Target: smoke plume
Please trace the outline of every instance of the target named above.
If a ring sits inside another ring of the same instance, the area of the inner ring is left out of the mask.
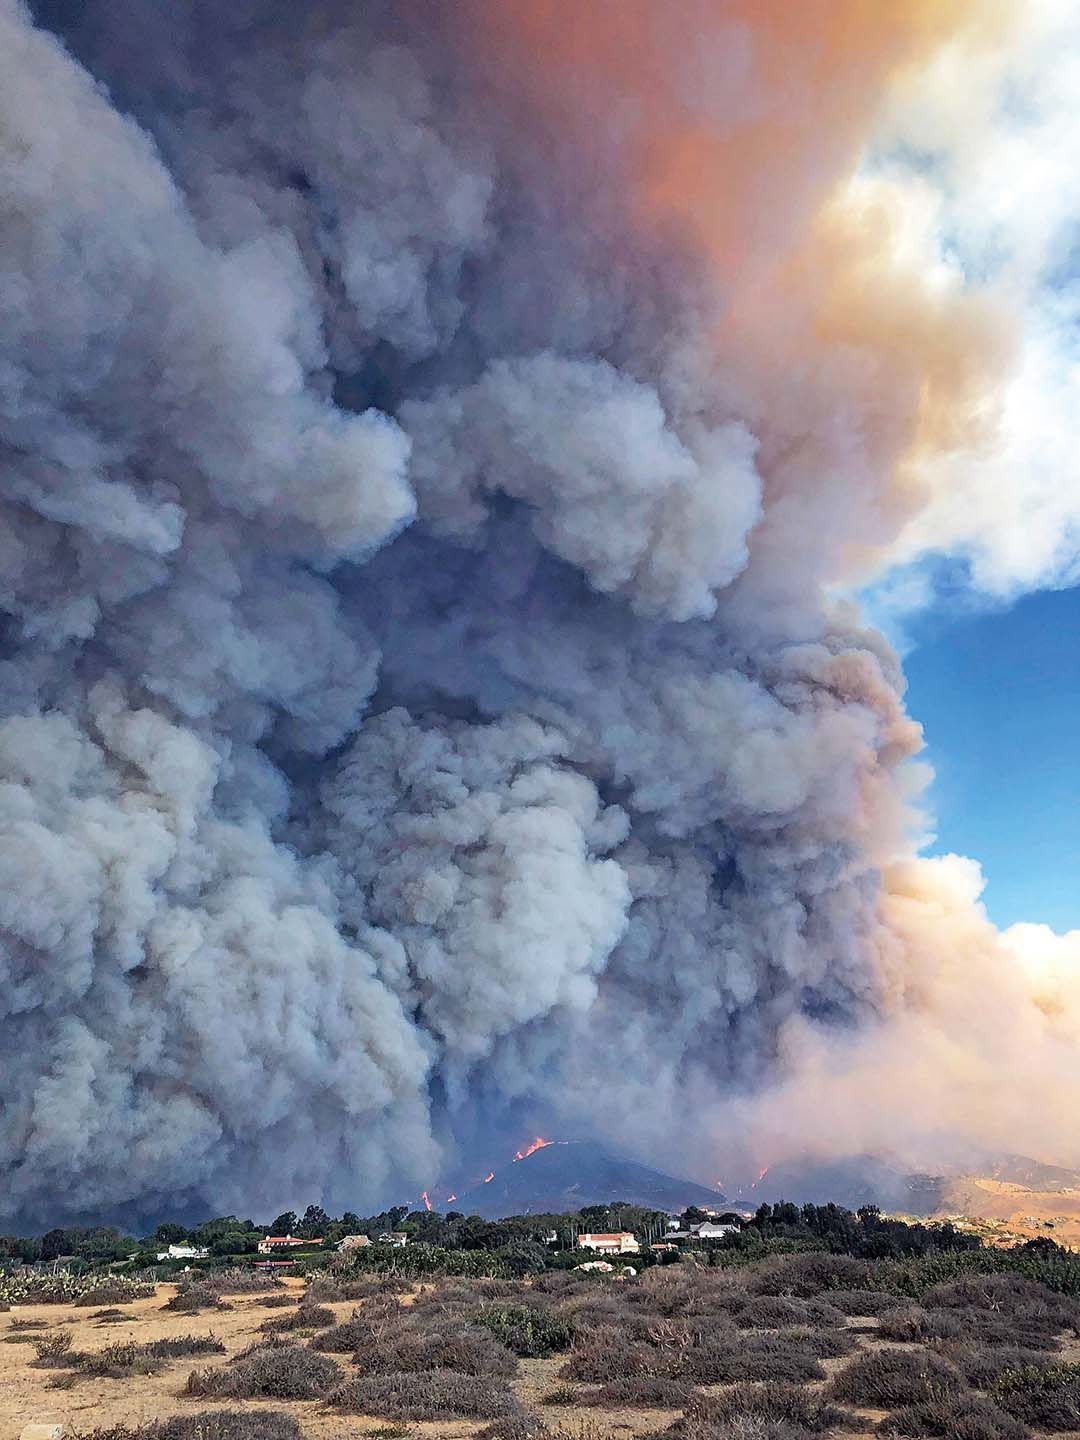
[[[1078,1080],[1075,938],[991,930],[970,862],[917,860],[920,729],[904,712],[899,663],[849,598],[857,587],[936,552],[967,557],[982,588],[1003,592],[1069,575],[1077,516],[1054,477],[1022,471],[1043,524],[1024,555],[995,528],[993,478],[1027,440],[1024,401],[1066,333],[1045,287],[1059,233],[992,233],[981,198],[1005,121],[994,99],[1057,35],[1052,7],[1029,32],[994,0],[725,0],[415,3],[145,3],[0,0],[0,504],[0,985],[5,1082],[0,1111],[1,1208],[12,1217],[154,1214],[185,1202],[263,1215],[304,1197],[352,1207],[418,1192],[487,1134],[586,1132],[710,1173],[719,1144],[867,1144],[926,1102],[939,1128],[1018,1148],[1032,1086],[1059,1097]],[[1036,110],[1007,125],[1012,164],[1051,122]],[[1046,1104],[1045,1158],[1079,1160]],[[963,116],[949,76],[961,60],[980,78]]]

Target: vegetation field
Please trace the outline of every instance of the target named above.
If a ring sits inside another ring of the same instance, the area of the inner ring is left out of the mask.
[[[692,1258],[629,1275],[557,1270],[510,1278],[372,1271],[369,1261],[343,1256],[286,1281],[235,1269],[191,1277],[179,1284],[114,1284],[97,1295],[55,1283],[47,1298],[25,1296],[0,1315],[0,1440],[14,1440],[30,1422],[62,1423],[69,1434],[103,1440],[376,1440],[545,1440],[635,1440],[805,1440],[812,1436],[926,1436],[946,1440],[1013,1440],[1080,1431],[1080,1306],[1071,1259],[1029,1249],[1010,1256],[967,1249],[888,1259],[817,1250],[746,1257],[738,1264]]]

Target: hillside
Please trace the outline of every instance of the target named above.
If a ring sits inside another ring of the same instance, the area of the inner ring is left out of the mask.
[[[607,1152],[592,1143],[572,1141],[550,1144],[495,1172],[491,1180],[457,1194],[452,1208],[492,1220],[514,1214],[560,1213],[615,1199],[664,1211],[678,1211],[689,1205],[718,1207],[726,1202],[723,1194],[691,1180],[678,1178]]]

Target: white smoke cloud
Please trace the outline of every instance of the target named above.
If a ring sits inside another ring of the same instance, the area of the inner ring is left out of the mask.
[[[747,0],[730,23],[678,0],[712,57],[683,86],[677,47],[631,45],[649,8],[628,3],[612,55],[567,56],[530,47],[528,5],[469,4],[452,27],[429,6],[219,6],[188,0],[162,17],[100,0],[78,16],[43,5],[65,46],[14,0],[0,0],[0,228],[7,304],[0,319],[0,962],[6,1098],[0,1118],[1,1207],[14,1218],[98,1212],[144,1216],[184,1202],[265,1213],[306,1196],[353,1207],[421,1188],[470,1136],[539,1113],[701,1166],[730,1096],[775,1092],[777,1065],[859,1079],[860,1037],[893,1023],[981,1053],[937,967],[937,918],[959,977],[991,955],[992,994],[1045,993],[1048,981],[980,920],[972,884],[945,903],[905,898],[896,863],[918,839],[919,729],[904,713],[896,658],[830,587],[911,552],[906,527],[946,492],[923,473],[958,437],[947,415],[985,396],[998,314],[953,263],[921,264],[940,237],[910,187],[876,208],[835,200],[902,64],[937,52],[921,21],[866,26],[864,55],[838,42],[804,75],[800,40]],[[515,25],[551,83],[516,82]],[[1067,1053],[1065,1019],[1019,1033]]]

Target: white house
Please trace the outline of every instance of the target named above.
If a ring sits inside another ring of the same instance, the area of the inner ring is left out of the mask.
[[[721,1239],[726,1236],[740,1233],[740,1227],[732,1223],[721,1223],[710,1221],[706,1221],[690,1228],[697,1239]]]
[[[167,1250],[156,1253],[156,1260],[161,1261],[175,1259],[204,1259],[209,1257],[209,1249],[182,1244],[168,1246]]]
[[[383,1232],[377,1236],[378,1243],[390,1245],[396,1248],[401,1248],[407,1245],[408,1239],[408,1235],[403,1232]]]
[[[370,1246],[372,1242],[366,1234],[355,1234],[343,1237],[336,1248],[340,1251],[343,1251]]]
[[[309,1240],[289,1234],[283,1236],[265,1236],[258,1242],[258,1252],[268,1254],[305,1245],[316,1245],[322,1243],[322,1237],[314,1237]]]
[[[631,1232],[599,1233],[584,1232],[578,1236],[577,1247],[591,1250],[604,1254],[638,1254],[640,1248],[637,1240]]]

